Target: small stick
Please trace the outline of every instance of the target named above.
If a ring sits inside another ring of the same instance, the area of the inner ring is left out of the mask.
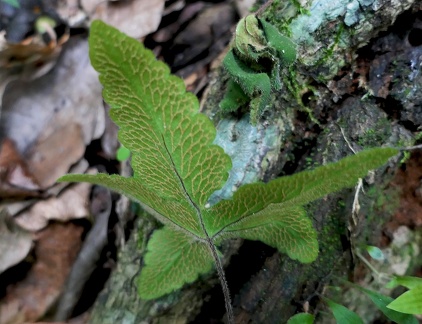
[[[274,0],[270,0],[268,1],[257,10],[254,14],[257,16],[259,15],[272,4]]]

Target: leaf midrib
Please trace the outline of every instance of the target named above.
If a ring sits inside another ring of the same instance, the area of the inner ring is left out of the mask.
[[[207,231],[202,215],[201,209],[192,198],[186,188],[184,184],[183,180],[176,167],[175,163],[171,154],[168,148],[165,140],[163,134],[161,134],[162,139],[165,150],[170,160],[173,171],[177,177],[181,188],[184,195],[185,195],[186,199],[191,206],[195,211],[199,220],[202,229],[206,237],[203,238],[192,232],[187,230],[192,236],[201,241],[208,244],[212,242],[210,237]]]
[[[218,237],[223,235],[226,229],[227,228],[238,223],[243,221],[248,218],[251,217],[260,212],[259,210],[259,212],[255,212],[249,213],[245,215],[233,222],[229,223],[225,225],[218,231],[213,235],[212,234],[211,240],[215,240],[219,238]],[[261,210],[265,210],[268,206],[267,206]]]

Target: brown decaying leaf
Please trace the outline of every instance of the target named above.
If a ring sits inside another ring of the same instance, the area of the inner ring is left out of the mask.
[[[13,44],[9,43],[4,39],[4,35],[0,35],[0,98],[2,97],[4,90],[10,81],[18,79],[25,80],[33,80],[46,74],[53,68],[62,49],[63,44],[65,44],[69,38],[68,32],[67,32],[55,42],[45,45],[39,37],[32,37],[27,39],[21,43],[17,44]]]
[[[91,17],[91,20],[100,19],[113,26],[125,33],[134,38],[141,38],[153,32],[158,28],[162,15],[164,7],[164,0],[147,0],[125,1],[118,1],[88,0],[81,0],[81,6],[86,10]]]
[[[251,13],[251,9],[253,5],[254,5],[256,1],[254,0],[235,0],[234,2],[237,10],[240,16],[243,17]]]
[[[0,303],[0,323],[5,324],[13,324],[34,321],[43,316],[46,312],[56,301],[61,292],[62,287],[69,272],[72,264],[80,248],[81,242],[80,238],[83,232],[83,227],[70,223],[63,224],[57,223],[53,223],[44,230],[38,233],[35,248],[35,253],[36,261],[24,279],[13,286],[8,286],[6,296]]]
[[[163,16],[173,13],[175,11],[181,11],[180,15],[177,20],[166,26],[161,28],[151,36],[154,41],[160,43],[171,41],[174,37],[175,34],[179,31],[180,27],[191,20],[199,13],[205,8],[206,4],[202,0],[194,3],[188,4],[183,4],[179,7],[173,7],[172,5],[166,8],[163,13]]]
[[[76,37],[69,40],[55,68],[48,74],[32,82],[16,81],[9,85],[3,97],[0,128],[3,133],[14,141],[18,150],[22,154],[28,153],[50,124],[56,131],[73,124],[80,125],[83,136],[83,141],[86,145],[103,134],[105,115],[101,95],[101,86],[98,80],[98,75],[89,63],[87,39]],[[44,146],[43,149],[51,149]],[[57,164],[62,163],[58,159]]]
[[[71,166],[81,159],[85,151],[85,148],[81,126],[75,122],[58,128],[55,124],[49,124],[46,128],[40,135],[37,142],[32,146],[28,156],[28,164],[32,173],[36,178],[42,189],[46,189],[54,184],[58,178],[67,172]]]
[[[38,195],[37,189],[40,189],[36,180],[29,170],[27,165],[17,150],[12,140],[5,138],[0,145],[0,198],[7,198],[27,196],[34,196]]]
[[[66,221],[77,218],[82,218],[86,217],[90,214],[89,207],[89,198],[92,185],[85,183],[78,183],[67,188],[59,196],[40,201],[35,204],[26,211],[24,211],[15,217],[16,222],[22,227],[30,231],[37,231],[45,227],[50,220]]]
[[[205,51],[210,52],[206,59],[207,64],[222,51],[228,43],[231,36],[231,28],[235,21],[235,14],[230,4],[222,3],[204,9],[197,17],[190,22],[184,30],[179,33],[174,41],[175,50],[180,47],[173,63],[174,68],[186,65]],[[184,76],[190,74],[185,72],[181,74],[179,71],[178,75]],[[190,67],[191,71],[196,68]]]
[[[11,267],[15,265],[25,258],[31,248],[32,244],[32,235],[15,224],[13,219],[4,211],[0,211],[0,273]]]

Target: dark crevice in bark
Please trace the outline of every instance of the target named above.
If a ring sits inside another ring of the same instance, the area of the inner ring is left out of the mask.
[[[267,257],[271,257],[277,250],[257,241],[249,241],[245,240],[242,246],[239,250],[237,254],[232,257],[230,263],[225,269],[225,274],[233,301],[235,307],[239,306],[236,297],[244,286],[262,267]],[[200,313],[192,323],[220,323],[220,319],[224,316],[225,310],[223,301],[224,299],[220,286],[216,285],[204,296],[206,300],[204,303]]]

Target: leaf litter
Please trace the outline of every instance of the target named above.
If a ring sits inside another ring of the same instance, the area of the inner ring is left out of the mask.
[[[27,46],[23,44],[9,45],[4,38],[0,52],[0,95],[1,99],[0,116],[0,209],[14,217],[2,217],[0,223],[1,238],[0,243],[5,248],[0,249],[0,268],[3,273],[0,278],[0,323],[13,323],[35,321],[42,317],[56,303],[65,286],[66,279],[82,243],[82,234],[89,226],[73,222],[78,218],[85,218],[96,214],[101,215],[95,231],[102,231],[101,235],[94,234],[85,243],[85,252],[91,255],[80,269],[85,275],[78,274],[76,280],[81,288],[89,277],[107,240],[108,220],[111,206],[102,211],[90,208],[98,199],[91,198],[91,184],[67,185],[54,183],[57,178],[68,172],[88,172],[88,163],[84,156],[86,147],[97,140],[104,145],[104,157],[114,158],[117,147],[115,126],[109,127],[108,137],[102,137],[105,132],[106,116],[97,74],[89,64],[87,39],[78,35],[61,39],[59,45],[49,51],[43,49],[38,35],[34,33],[33,42],[40,44]],[[86,15],[102,15],[121,28],[135,32],[134,36],[142,37],[155,30],[160,22],[164,4],[164,0],[113,3],[106,5],[84,0],[84,6],[94,5],[94,10]],[[80,18],[85,14],[79,10],[72,9],[72,0],[58,4],[57,11],[69,26],[86,27]],[[19,280],[14,278],[23,264],[31,264]],[[111,197],[102,195],[99,199],[111,204]],[[72,293],[72,281],[66,291]],[[17,54],[21,61],[12,61]],[[74,308],[75,299],[69,307]]]

